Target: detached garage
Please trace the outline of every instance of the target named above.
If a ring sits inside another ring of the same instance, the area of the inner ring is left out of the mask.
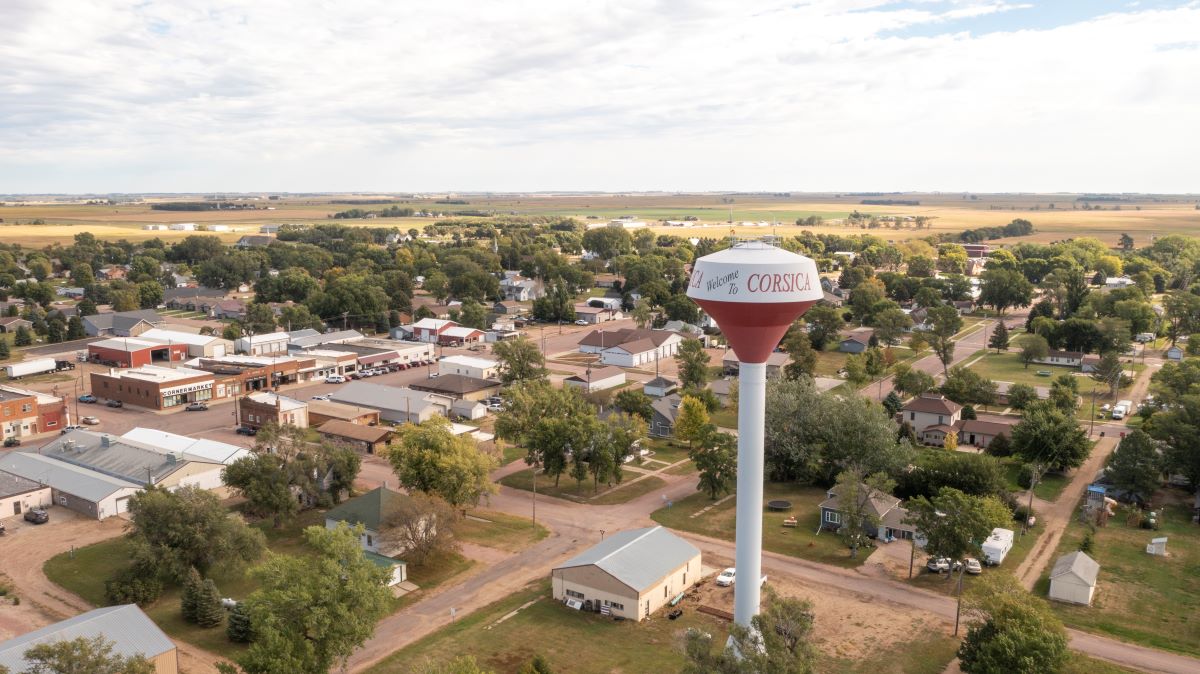
[[[47,506],[52,504],[52,492],[51,488],[29,479],[6,472],[0,471],[0,519],[20,516],[25,512],[29,510]]]
[[[1100,565],[1081,550],[1060,557],[1055,564],[1050,576],[1049,598],[1056,601],[1087,606],[1093,600]]]
[[[0,459],[0,470],[52,488],[52,497],[55,504],[99,520],[128,511],[128,498],[142,489],[139,485],[40,455],[20,452],[12,452]]]
[[[640,621],[672,601],[701,578],[701,553],[696,547],[660,526],[616,533],[583,553],[552,570],[552,592],[555,599],[578,609],[590,610]]]

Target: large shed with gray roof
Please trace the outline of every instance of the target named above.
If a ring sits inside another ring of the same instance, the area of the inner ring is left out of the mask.
[[[554,599],[571,604],[578,602],[586,609],[640,621],[669,603],[701,578],[701,553],[699,549],[661,526],[617,532],[586,551],[552,570],[552,590]]]
[[[103,519],[128,511],[128,499],[141,489],[140,485],[41,455],[21,452],[11,452],[0,458],[0,471],[14,475],[51,488],[54,503],[93,518]]]
[[[156,674],[179,674],[177,646],[135,605],[129,604],[96,609],[0,643],[0,667],[14,673],[27,671],[31,665],[25,660],[24,653],[35,646],[82,638],[89,639],[101,637],[112,644],[112,654],[126,657],[143,656],[153,665]]]

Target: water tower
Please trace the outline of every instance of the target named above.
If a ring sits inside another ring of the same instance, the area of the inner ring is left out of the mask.
[[[762,242],[738,242],[732,247],[698,259],[694,265],[687,294],[717,323],[739,360],[738,464],[737,469],[735,560],[738,580],[735,585],[735,622],[749,628],[753,616],[759,613],[761,569],[766,361],[795,319],[823,297],[817,268],[812,260]]]

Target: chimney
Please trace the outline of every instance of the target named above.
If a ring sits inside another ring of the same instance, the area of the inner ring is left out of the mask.
[[[101,435],[101,447],[110,447],[112,442],[112,436],[106,433]]]

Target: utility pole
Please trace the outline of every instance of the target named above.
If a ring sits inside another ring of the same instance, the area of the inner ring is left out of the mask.
[[[966,567],[965,563],[960,562],[961,564],[961,568],[959,574],[957,593],[956,618],[954,636],[957,637],[959,632],[962,598],[963,576],[965,575]]]

